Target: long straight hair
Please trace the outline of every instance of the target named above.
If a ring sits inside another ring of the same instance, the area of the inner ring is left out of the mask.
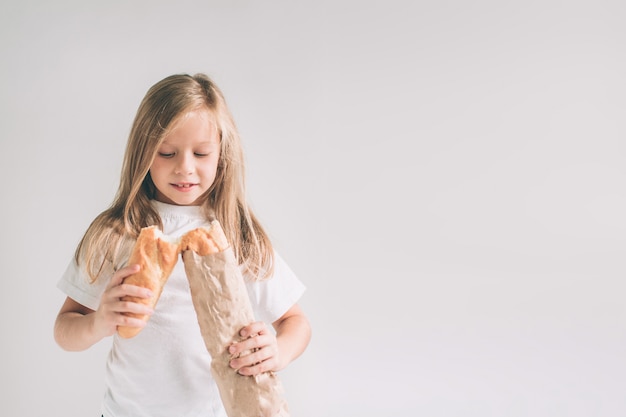
[[[204,196],[202,207],[207,219],[215,218],[220,222],[240,264],[257,280],[271,275],[273,268],[273,249],[270,239],[246,202],[245,177],[243,152],[238,131],[222,93],[212,80],[204,74],[177,74],[165,78],[149,88],[138,109],[127,143],[118,190],[111,206],[96,217],[87,230],[76,250],[75,257],[77,264],[83,262],[92,281],[96,280],[107,264],[115,262],[123,244],[136,239],[142,227],[157,225],[162,228],[161,218],[151,204],[156,188],[151,178],[149,171],[160,145],[179,117],[193,110],[206,109],[217,127],[220,139],[220,154],[215,181]]]

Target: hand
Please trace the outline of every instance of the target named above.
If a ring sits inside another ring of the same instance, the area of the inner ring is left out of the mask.
[[[132,327],[144,327],[146,323],[144,320],[126,315],[125,313],[133,313],[143,315],[151,315],[153,312],[152,308],[143,304],[130,301],[122,301],[121,298],[127,296],[143,298],[147,298],[151,297],[151,291],[141,287],[122,283],[125,278],[138,272],[140,269],[139,265],[131,265],[117,271],[113,276],[105,291],[102,295],[100,304],[95,313],[94,320],[94,333],[103,337],[113,335],[120,325]]]
[[[246,376],[253,376],[261,373],[278,369],[279,360],[277,339],[274,334],[268,328],[264,322],[255,322],[241,329],[240,336],[246,338],[239,342],[233,343],[228,350],[231,356],[230,366],[238,371],[239,374]]]

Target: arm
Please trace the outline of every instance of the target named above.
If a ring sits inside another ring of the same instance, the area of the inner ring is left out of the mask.
[[[130,317],[124,313],[151,314],[153,310],[142,304],[131,302],[124,302],[119,299],[125,296],[132,296],[144,298],[150,297],[149,291],[144,288],[131,285],[121,284],[126,277],[139,271],[138,265],[132,265],[118,270],[113,276],[102,296],[98,309],[94,311],[68,297],[61,308],[55,321],[54,332],[55,340],[60,347],[69,351],[79,351],[87,349],[105,337],[113,335],[119,325],[134,327],[142,327],[146,324],[143,320]]]
[[[273,327],[275,328],[277,333],[278,355],[280,359],[278,370],[283,369],[290,363],[302,354],[308,345],[311,337],[311,329],[308,320],[299,306],[296,304],[289,310],[280,319],[273,323]]]
[[[241,330],[240,335],[249,338],[230,346],[229,351],[236,359],[232,360],[230,364],[232,368],[237,369],[241,375],[254,375],[269,371],[278,371],[285,368],[294,360],[304,352],[311,338],[311,329],[308,320],[299,305],[295,304],[281,317],[273,323],[276,335],[271,332],[263,322],[252,323]],[[252,351],[248,355],[237,357],[241,352]]]

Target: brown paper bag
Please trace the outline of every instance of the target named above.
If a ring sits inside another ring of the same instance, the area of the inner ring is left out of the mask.
[[[218,387],[223,404],[229,417],[289,417],[289,412],[283,394],[283,388],[277,375],[272,372],[267,372],[253,377],[240,375],[228,365],[232,357],[227,349],[233,342],[241,339],[238,332],[245,326],[255,321],[243,277],[230,247],[223,251],[202,256],[191,250],[182,251],[182,255],[201,332],[207,349],[212,357],[211,370]]]

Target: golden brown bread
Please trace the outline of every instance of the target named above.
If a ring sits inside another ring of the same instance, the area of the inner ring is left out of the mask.
[[[229,245],[223,230],[220,224],[217,220],[213,220],[208,228],[203,227],[192,230],[186,233],[181,239],[179,246],[180,252],[191,250],[203,256],[213,253],[217,253],[226,249]]]
[[[157,226],[151,226],[142,229],[132,250],[128,264],[140,264],[140,271],[126,278],[123,283],[147,288],[153,293],[151,298],[141,298],[128,296],[121,299],[125,301],[131,301],[144,304],[154,308],[161,294],[163,287],[177,262],[179,253],[179,247],[177,243],[169,241]],[[125,338],[133,337],[141,331],[141,327],[118,326],[118,334]],[[150,316],[131,313],[127,313],[129,316],[140,318],[147,322]]]

